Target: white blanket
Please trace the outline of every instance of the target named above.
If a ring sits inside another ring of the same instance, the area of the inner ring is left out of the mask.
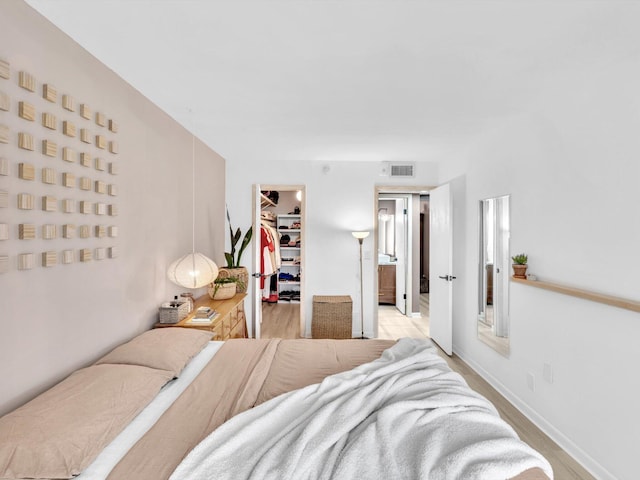
[[[508,479],[532,467],[540,467],[552,479],[551,466],[541,455],[519,440],[512,428],[500,418],[492,404],[469,388],[457,373],[452,372],[428,340],[402,339],[375,361],[346,372],[328,377],[321,383],[282,395],[231,419],[216,430],[193,450],[178,467],[171,480],[238,479],[282,480],[323,479]]]

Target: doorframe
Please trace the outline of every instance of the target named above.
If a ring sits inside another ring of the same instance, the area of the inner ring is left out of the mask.
[[[373,199],[373,234],[374,238],[373,271],[374,271],[373,320],[374,337],[378,337],[379,328],[378,309],[377,294],[379,286],[378,269],[378,237],[379,233],[378,210],[377,206],[380,194],[413,194],[429,195],[430,191],[438,187],[437,185],[428,186],[404,185],[375,185]],[[411,291],[407,296],[407,300],[411,300]],[[409,282],[412,286],[413,281]],[[409,223],[412,223],[409,218]]]

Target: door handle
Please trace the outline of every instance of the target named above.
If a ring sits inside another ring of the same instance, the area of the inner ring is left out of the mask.
[[[455,276],[447,275],[445,276],[440,276],[437,278],[443,279],[449,281],[451,281],[456,278]]]

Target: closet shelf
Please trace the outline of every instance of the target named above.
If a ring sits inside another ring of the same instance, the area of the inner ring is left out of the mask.
[[[538,280],[534,281],[510,277],[512,282],[518,283],[567,295],[605,304],[616,307],[633,311],[640,313],[640,301],[631,300],[572,287]]]

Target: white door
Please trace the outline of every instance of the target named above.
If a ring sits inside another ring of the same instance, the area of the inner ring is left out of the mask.
[[[451,195],[448,183],[430,191],[430,276],[430,336],[448,355],[452,355],[452,312],[453,284],[452,259],[452,246],[453,236],[452,232]]]
[[[406,206],[407,202],[406,198],[399,198],[395,200],[395,233],[396,243],[395,248],[397,260],[396,265],[396,307],[404,316],[406,313],[406,282],[407,260],[407,210]]]
[[[260,229],[261,201],[261,189],[259,184],[254,185],[253,200],[253,234],[252,238],[253,252],[252,273],[253,271],[253,305],[252,328],[252,338],[260,339],[260,328],[262,320],[262,298],[260,285],[261,275],[262,274],[260,262],[261,256],[261,233]]]

